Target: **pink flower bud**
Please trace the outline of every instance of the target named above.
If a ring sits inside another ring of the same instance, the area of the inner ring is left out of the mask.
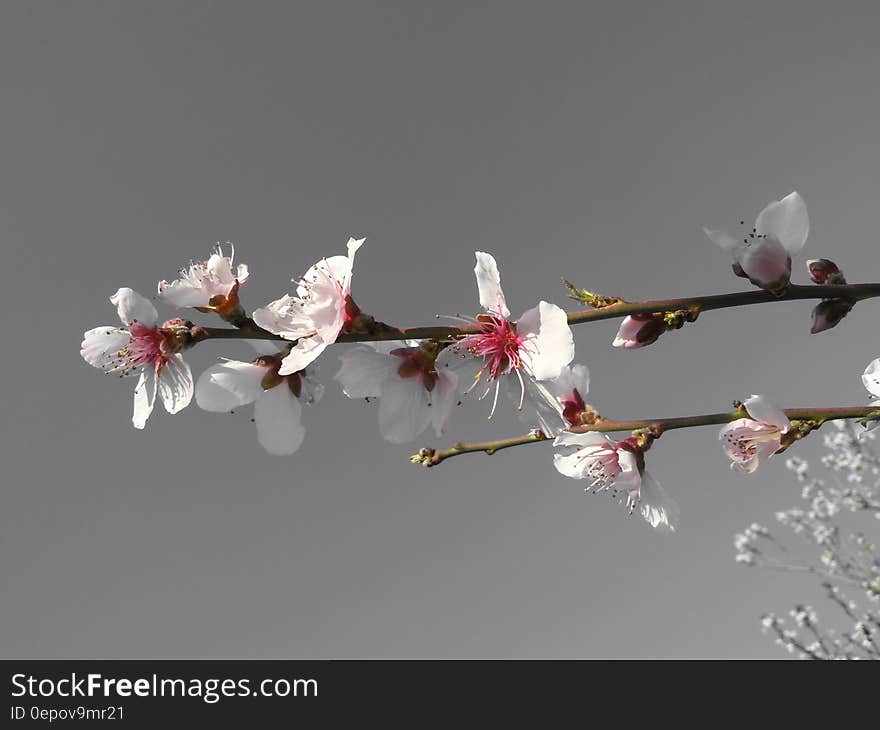
[[[810,275],[813,282],[820,285],[831,285],[846,284],[843,274],[835,263],[827,259],[812,259],[806,261]]]
[[[833,328],[845,317],[852,308],[853,304],[849,301],[841,299],[831,299],[822,301],[813,308],[812,317],[813,321],[811,329],[811,333],[816,333]]]
[[[629,315],[622,321],[617,334],[612,344],[616,347],[627,349],[644,347],[654,343],[668,328],[661,316],[646,314]]]

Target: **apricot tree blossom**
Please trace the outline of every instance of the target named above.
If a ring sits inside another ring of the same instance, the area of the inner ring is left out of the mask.
[[[805,203],[799,193],[794,191],[779,201],[772,201],[758,214],[753,228],[739,236],[721,230],[703,229],[709,238],[732,256],[735,274],[749,279],[752,283],[777,295],[785,292],[790,282],[792,257],[799,253],[805,244],[809,231],[809,220]]]
[[[379,399],[378,418],[380,433],[390,443],[405,443],[411,441],[431,425],[439,438],[457,399],[457,374],[449,369],[436,367],[436,347],[414,340],[371,343],[354,347],[341,356],[341,367],[335,377],[349,398]]]
[[[193,393],[193,381],[190,368],[180,353],[191,344],[191,323],[181,319],[171,319],[158,326],[158,313],[151,302],[130,288],[122,287],[109,299],[116,308],[122,326],[100,326],[84,332],[80,353],[84,360],[95,367],[122,377],[139,373],[139,378],[134,393],[133,426],[142,430],[152,412],[157,392],[169,414],[176,414],[190,403]]]
[[[753,395],[742,403],[748,414],[747,418],[737,419],[723,426],[719,433],[719,439],[726,454],[731,460],[731,468],[747,473],[753,472],[765,461],[780,450],[782,439],[791,427],[791,423],[785,413],[772,404],[763,395]]]
[[[298,281],[296,296],[286,295],[253,312],[253,320],[260,327],[295,343],[283,360],[279,371],[279,375],[287,375],[304,370],[331,344],[335,341],[344,328],[355,329],[361,313],[351,297],[351,284],[355,254],[366,239],[350,238],[347,245],[347,256],[334,256],[321,260],[308,269]]]
[[[158,283],[158,294],[166,302],[177,307],[192,307],[204,312],[214,311],[221,315],[229,315],[239,307],[238,291],[240,286],[246,282],[249,276],[248,265],[241,263],[233,269],[234,248],[230,243],[231,251],[229,256],[224,255],[221,244],[217,244],[215,250],[206,261],[192,262],[188,268],[181,269],[178,278],[170,283],[164,280]]]
[[[521,408],[526,389],[524,378],[540,381],[555,379],[574,358],[574,342],[566,313],[558,306],[542,300],[538,305],[524,312],[518,320],[511,320],[495,259],[491,254],[477,251],[475,268],[480,304],[485,312],[466,322],[475,324],[477,332],[467,335],[453,343],[447,352],[457,354],[476,368],[473,379],[466,392],[485,385],[480,400],[495,388],[491,413],[495,412],[502,377],[514,375],[518,380],[520,388],[519,404]]]

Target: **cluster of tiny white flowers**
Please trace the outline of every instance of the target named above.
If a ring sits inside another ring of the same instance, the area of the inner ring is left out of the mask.
[[[821,577],[826,600],[835,608],[839,622],[844,622],[849,628],[822,626],[817,613],[810,605],[798,605],[791,609],[788,620],[770,612],[761,618],[763,630],[773,635],[776,643],[794,657],[810,659],[880,659],[880,549],[866,534],[863,528],[877,524],[864,518],[880,518],[880,460],[870,446],[875,435],[850,422],[834,423],[834,430],[824,436],[823,444],[826,451],[819,461],[829,473],[826,479],[814,477],[807,462],[799,457],[788,458],[786,465],[801,487],[802,505],[777,512],[775,520],[807,543],[803,561],[796,562],[794,549],[783,545],[768,529],[754,523],[735,536],[735,561],[745,565],[812,574]],[[843,592],[842,585],[846,586],[849,594]],[[861,596],[855,601],[850,594]]]

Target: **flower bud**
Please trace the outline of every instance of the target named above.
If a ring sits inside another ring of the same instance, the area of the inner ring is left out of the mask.
[[[816,333],[833,328],[845,317],[852,308],[853,304],[849,301],[841,299],[831,299],[822,301],[814,307],[812,314],[812,322],[811,333]]]
[[[644,347],[654,343],[668,328],[661,315],[647,314],[637,314],[628,316],[622,321],[617,334],[612,344],[616,347],[628,349]]]
[[[822,285],[837,285],[846,283],[845,279],[842,273],[834,262],[827,259],[811,259],[806,262],[812,281],[817,284]]]

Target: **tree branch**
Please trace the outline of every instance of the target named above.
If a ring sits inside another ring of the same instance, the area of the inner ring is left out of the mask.
[[[621,301],[605,306],[568,313],[568,322],[572,325],[639,314],[655,314],[677,312],[686,310],[699,312],[765,303],[813,299],[844,299],[855,302],[880,296],[880,283],[837,285],[792,285],[780,296],[761,290],[673,299],[632,302]],[[335,341],[341,343],[411,339],[450,340],[479,332],[478,326],[434,326],[403,328],[393,327],[379,323],[373,332],[362,334],[341,334]],[[194,327],[193,342],[210,339],[256,339],[279,340],[285,339],[259,327],[248,318],[237,328]]]
[[[749,416],[743,408],[731,411],[674,418],[656,419],[616,420],[599,418],[593,423],[570,427],[568,432],[579,433],[595,432],[608,433],[626,431],[646,430],[655,438],[670,430],[723,424]],[[538,429],[525,435],[499,440],[471,444],[455,443],[451,449],[439,450],[427,447],[411,457],[411,462],[431,467],[460,454],[483,452],[490,455],[497,451],[517,446],[545,441],[551,439]],[[880,418],[880,409],[876,406],[855,406],[849,407],[784,409],[786,416],[793,421],[814,421],[817,427],[831,420],[866,418],[871,417]]]

